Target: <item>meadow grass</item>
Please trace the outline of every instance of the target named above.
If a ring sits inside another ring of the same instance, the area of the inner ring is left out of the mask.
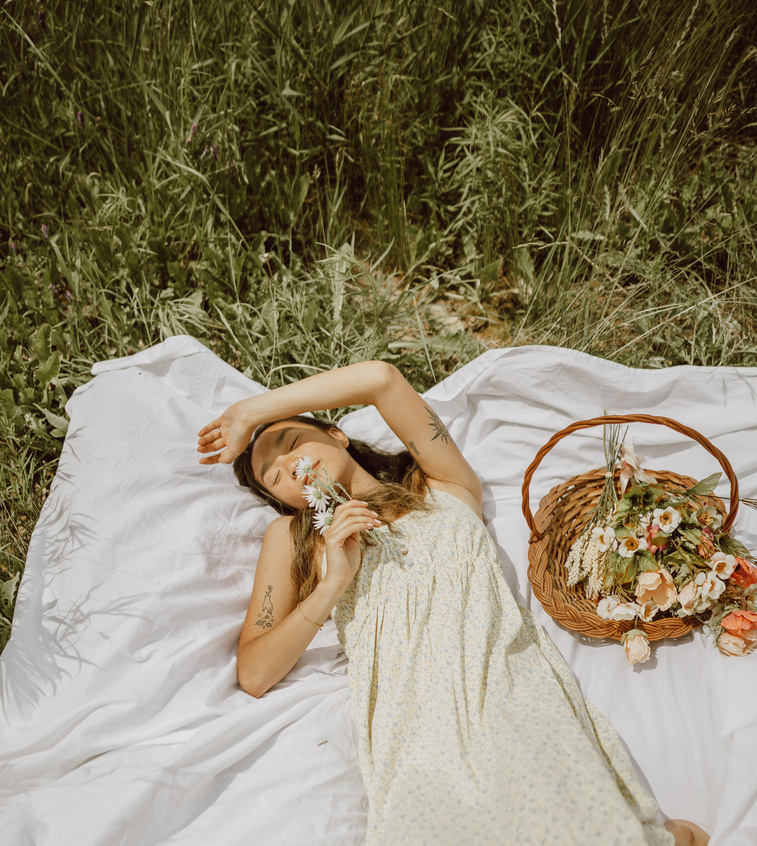
[[[568,346],[634,366],[757,364],[757,272],[757,10],[749,0],[551,0],[442,0],[430,5],[398,0],[285,0],[115,3],[51,1],[37,6],[6,0],[0,10],[0,75],[2,98],[0,213],[3,246],[0,288],[0,438],[3,444],[0,582],[0,647],[8,638],[15,594],[30,534],[53,475],[67,425],[64,404],[98,359],[130,354],[179,332],[192,334],[251,377],[271,387],[348,362],[377,357],[397,363],[422,390],[490,346],[542,343]]]

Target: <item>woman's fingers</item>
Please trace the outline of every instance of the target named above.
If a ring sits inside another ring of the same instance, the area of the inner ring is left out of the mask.
[[[219,418],[203,427],[198,433],[198,438],[202,439],[214,430],[218,429],[220,432],[221,423],[221,419]]]

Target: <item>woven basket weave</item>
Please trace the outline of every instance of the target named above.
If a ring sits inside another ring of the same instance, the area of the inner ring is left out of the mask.
[[[576,476],[555,487],[541,500],[535,519],[529,507],[529,488],[534,473],[547,453],[561,440],[575,431],[605,424],[650,423],[666,426],[697,441],[719,461],[731,485],[730,510],[727,514],[723,501],[713,496],[697,498],[704,504],[712,505],[725,517],[721,532],[728,533],[737,514],[739,498],[738,482],[728,459],[701,434],[669,418],[637,414],[604,416],[577,422],[556,433],[538,452],[525,474],[522,491],[522,510],[531,531],[528,574],[535,594],[547,612],[564,627],[593,638],[608,638],[619,640],[626,631],[635,628],[643,630],[650,641],[682,636],[702,623],[694,617],[680,618],[667,611],[651,622],[607,621],[599,617],[595,611],[599,600],[587,598],[581,586],[567,587],[565,564],[570,548],[581,532],[598,500],[605,483],[606,469],[602,468]],[[647,471],[666,489],[685,489],[695,484],[695,480],[675,473]]]

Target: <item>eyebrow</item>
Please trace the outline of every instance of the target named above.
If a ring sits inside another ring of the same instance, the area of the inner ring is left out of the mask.
[[[276,448],[280,447],[283,440],[288,432],[292,431],[292,427],[288,427],[281,430],[277,436],[274,442],[274,447]],[[261,470],[260,477],[261,482],[267,471],[271,466],[271,462],[267,462],[269,463],[264,464]]]

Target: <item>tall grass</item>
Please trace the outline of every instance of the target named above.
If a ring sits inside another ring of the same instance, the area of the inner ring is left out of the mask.
[[[63,404],[97,359],[128,354],[180,331],[193,334],[252,377],[271,386],[354,360],[378,357],[398,362],[421,390],[490,345],[541,343],[562,344],[634,365],[756,364],[757,193],[757,9],[747,0],[617,0],[508,0],[443,0],[429,5],[397,0],[277,0],[114,4],[52,0],[38,7],[8,0],[0,8],[0,73],[2,104],[0,215],[3,272],[0,282],[0,436],[7,459],[2,466],[0,645],[7,639],[17,576],[67,428]]]

